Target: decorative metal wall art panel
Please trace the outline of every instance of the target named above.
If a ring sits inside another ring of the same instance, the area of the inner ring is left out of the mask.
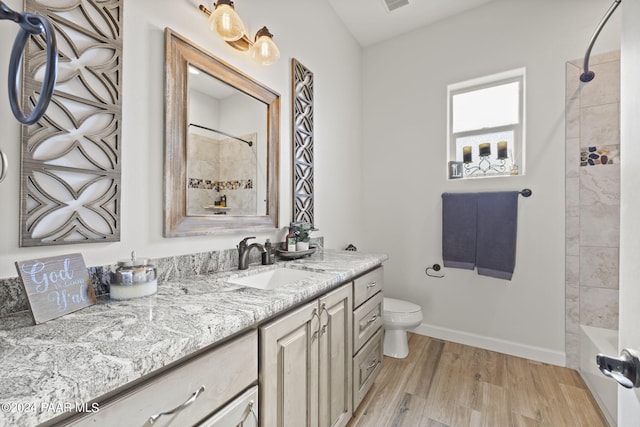
[[[21,221],[20,246],[33,246],[120,241],[121,133],[122,35],[123,13],[123,0],[25,0],[25,11],[46,16],[55,28],[59,52],[58,76],[52,101],[44,117],[35,124],[22,127]],[[45,58],[42,38],[31,37],[23,61],[22,105],[34,107],[41,84]]]
[[[293,146],[293,222],[308,222],[314,225],[314,160],[313,152],[314,138],[313,73],[305,67],[294,58],[292,62],[292,124]]]

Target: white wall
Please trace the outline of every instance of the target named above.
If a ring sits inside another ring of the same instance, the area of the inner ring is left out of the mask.
[[[621,3],[622,18],[621,87],[621,150],[622,154],[621,175],[621,231],[620,254],[620,315],[619,336],[620,348],[630,348],[640,352],[640,316],[638,309],[640,302],[640,264],[637,257],[640,252],[640,232],[638,228],[638,218],[640,214],[640,199],[638,190],[640,183],[640,131],[638,124],[640,113],[640,82],[638,78],[640,71],[640,28],[636,19],[640,14],[640,0],[627,0]],[[640,389],[625,389],[618,386],[618,422],[620,427],[630,427],[637,426],[640,415]]]
[[[363,59],[363,101],[365,185],[364,205],[366,230],[376,230],[366,234],[363,249],[388,251],[390,258],[386,265],[385,291],[387,295],[408,299],[423,306],[424,323],[418,330],[423,333],[557,364],[564,365],[564,204],[565,62],[583,55],[592,32],[611,2],[601,0],[528,1],[524,0],[498,0],[487,5],[387,42],[365,49]],[[526,176],[458,181],[446,181],[446,86],[450,84],[519,67],[526,67]],[[444,279],[426,277],[425,267],[442,262],[441,241],[441,192],[517,190],[531,187],[534,196],[519,201],[519,224],[516,268],[512,282],[478,276],[475,271],[444,269]],[[619,49],[620,19],[615,15],[600,35],[593,53]]]
[[[236,3],[236,9],[253,35],[263,24],[270,28],[281,51],[281,60],[268,68],[253,63],[248,55],[233,50],[210,32],[204,15],[188,0],[136,0],[124,2],[124,49],[123,98],[121,242],[52,247],[18,248],[20,128],[9,109],[6,83],[0,84],[0,119],[3,135],[0,146],[10,160],[10,170],[7,178],[0,186],[1,205],[0,210],[0,277],[16,277],[14,261],[80,251],[89,266],[108,264],[124,258],[134,249],[142,256],[156,257],[231,248],[241,239],[242,234],[167,239],[162,237],[163,206],[164,94],[164,28],[169,27],[281,94],[281,142],[280,183],[281,195],[280,218],[281,226],[287,226],[291,218],[291,150],[290,61],[293,56],[315,73],[315,106],[316,224],[328,247],[344,247],[347,242],[360,240],[362,201],[351,194],[361,194],[361,49],[326,2],[313,0],[243,0]],[[0,24],[0,82],[6,82],[9,54],[18,26],[3,20]],[[5,3],[14,10],[22,10],[21,0],[10,0]],[[277,234],[258,234],[258,240],[275,239]]]
[[[210,127],[216,129],[220,128],[219,119],[220,121],[220,105],[221,101],[198,90],[190,90],[188,96],[188,105],[189,111],[188,122],[202,126]],[[203,135],[207,137],[212,137],[211,132],[206,130],[195,127],[190,127],[187,132]]]

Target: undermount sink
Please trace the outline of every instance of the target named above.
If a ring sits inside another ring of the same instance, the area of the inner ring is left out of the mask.
[[[227,280],[233,284],[265,290],[272,290],[290,284],[297,282],[320,281],[328,280],[334,277],[332,274],[286,268],[282,267],[250,275]]]

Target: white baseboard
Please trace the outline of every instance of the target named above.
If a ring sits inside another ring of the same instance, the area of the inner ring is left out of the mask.
[[[422,335],[485,349],[554,365],[559,366],[566,366],[566,354],[563,352],[554,351],[547,349],[504,340],[479,335],[440,327],[426,324],[424,323],[411,331],[413,332]]]

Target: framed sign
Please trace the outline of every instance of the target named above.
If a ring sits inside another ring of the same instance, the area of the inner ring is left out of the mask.
[[[64,315],[95,304],[96,296],[83,259],[80,253],[18,262],[15,264],[25,291],[34,323],[38,324]]]

